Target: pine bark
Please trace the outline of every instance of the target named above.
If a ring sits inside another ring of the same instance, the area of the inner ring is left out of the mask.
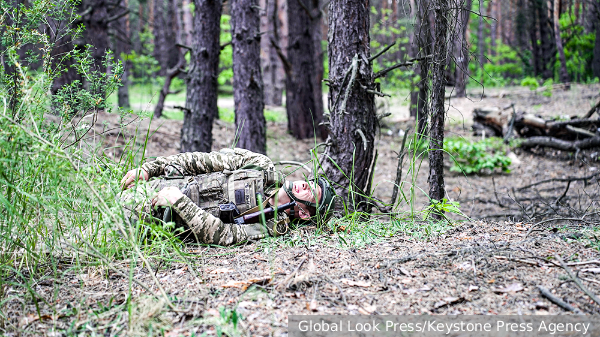
[[[218,115],[217,104],[217,95],[218,85],[217,81],[220,49],[220,22],[222,7],[222,0],[195,0],[194,33],[192,37],[192,47],[189,72],[187,82],[186,110],[184,112],[184,121],[181,133],[181,152],[199,151],[204,152],[210,152],[212,145],[212,128],[214,117]]]
[[[566,59],[565,52],[563,47],[562,40],[560,32],[560,25],[559,21],[560,15],[560,0],[554,0],[554,28],[556,44],[559,53],[560,65],[559,78],[561,83],[566,83],[570,81],[568,71],[567,73]]]
[[[478,52],[478,60],[481,67],[483,68],[483,66],[486,62],[485,56],[484,33],[484,29],[483,8],[484,2],[480,2],[480,8],[478,28],[478,44],[477,48]],[[489,3],[488,6],[490,6]]]
[[[443,147],[444,135],[445,109],[444,103],[445,93],[445,84],[444,71],[447,66],[448,61],[447,57],[448,45],[448,28],[450,24],[448,17],[451,12],[450,5],[450,0],[432,0],[435,20],[434,45],[433,49],[435,52],[433,61],[431,65],[432,82],[431,99],[431,114],[429,164],[430,167],[428,180],[429,184],[429,197],[434,200],[441,201],[445,195],[445,190],[443,166]],[[432,214],[434,218],[440,219],[442,214]]]
[[[592,68],[593,76],[600,79],[600,0],[594,0],[595,2],[593,7],[592,7],[595,14],[596,19],[595,24],[596,40],[595,38],[594,55],[592,61]]]
[[[128,54],[131,52],[130,19],[129,15],[126,15],[115,22],[116,27],[114,37],[113,36],[114,43],[115,57],[120,60],[122,54]],[[118,89],[117,95],[118,99],[118,107],[128,108],[130,107],[129,98],[129,74],[130,62],[123,60],[122,63],[124,72],[121,77],[121,85]],[[128,0],[125,0],[123,6],[128,9]]]
[[[263,72],[264,92],[265,105],[278,106],[282,106],[282,98],[284,83],[280,76],[280,71],[281,65],[279,61],[276,49],[270,41],[275,41],[279,46],[279,32],[281,25],[277,14],[278,2],[284,0],[260,0],[260,6],[265,10],[261,18],[261,32],[264,32],[261,42],[261,64]]]
[[[313,137],[315,128],[318,124],[316,111],[314,79],[317,75],[315,64],[315,44],[313,40],[313,26],[311,14],[312,1],[298,0],[290,0],[288,4],[289,43],[287,47],[287,55],[290,67],[286,77],[286,105],[288,121],[288,131],[297,139],[304,139]]]
[[[541,43],[541,50],[540,54],[541,58],[541,74],[544,79],[548,79],[553,77],[553,66],[556,52],[555,45],[555,37],[553,36],[552,27],[548,13],[548,3],[544,0],[534,0],[537,2],[538,10],[537,12],[538,16],[539,31]]]
[[[374,95],[366,91],[373,86],[373,74],[369,59],[370,54],[369,17],[370,1],[352,0],[332,0],[329,5],[328,55],[330,72],[329,77],[330,88],[328,102],[331,115],[329,135],[323,161],[325,174],[335,188],[337,193],[344,201],[348,209],[369,211],[371,207],[359,193],[364,193],[369,179],[374,147],[375,129],[377,121],[375,113]],[[354,191],[351,196],[349,191]]]
[[[322,15],[320,9],[321,4],[319,0],[309,0],[312,2],[313,16],[311,23],[311,30],[314,47],[314,58],[313,62],[315,69],[315,75],[313,78],[313,92],[315,103],[315,110],[316,122],[315,127],[319,136],[324,140],[328,137],[328,128],[324,125],[318,126],[323,120],[324,107],[323,98],[323,84],[324,68],[323,59],[324,53],[322,43],[323,39],[322,22]]]
[[[165,3],[169,0],[154,0],[154,6],[153,10],[154,18],[153,24],[154,46],[153,56],[158,62],[160,69],[157,74],[159,76],[165,76],[168,68],[169,52],[169,46],[167,42],[167,25],[165,17],[166,15],[166,8]]]
[[[496,46],[497,36],[499,21],[499,4],[500,4],[499,0],[492,0],[488,6],[490,6],[492,15],[490,31],[490,56],[496,56]]]
[[[266,124],[264,114],[263,84],[260,68],[260,36],[259,32],[260,22],[260,14],[257,0],[233,0],[231,4],[231,14],[233,61],[233,71],[234,75],[233,82],[236,130],[238,130],[238,138],[237,147],[243,148],[262,154],[266,154]]]
[[[422,60],[415,68],[415,75],[420,77],[420,81],[416,84],[416,88],[411,94],[411,101],[410,114],[416,118],[416,130],[421,135],[425,135],[426,131],[428,115],[429,115],[427,100],[429,92],[429,83],[427,79],[429,71],[429,60]],[[417,0],[415,3],[415,29],[413,39],[413,57],[423,57],[431,54],[431,46],[432,40],[430,27],[426,9],[428,5],[429,0]]]
[[[454,52],[456,67],[456,97],[466,97],[466,87],[469,71],[469,45],[466,34],[469,22],[469,18],[472,5],[472,0],[465,0],[462,8],[458,13],[458,22],[457,24],[459,36],[455,40]],[[462,5],[462,1],[458,3]]]

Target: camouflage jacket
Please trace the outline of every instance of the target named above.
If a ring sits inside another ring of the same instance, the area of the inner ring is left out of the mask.
[[[125,192],[121,198],[131,211],[144,218],[148,215],[156,215],[156,211],[152,210],[149,200],[151,195],[156,193],[160,186],[160,180],[156,179],[169,173],[169,170],[175,168],[186,175],[199,175],[209,173],[225,171],[233,171],[241,169],[274,170],[274,165],[267,156],[242,149],[236,148],[206,153],[197,152],[180,154],[166,157],[158,157],[154,161],[143,164],[142,168],[147,171],[151,179],[145,184],[140,184]],[[183,196],[172,207],[187,225],[190,231],[189,236],[194,237],[199,242],[226,246],[249,240],[261,239],[267,236],[277,236],[287,233],[289,219],[286,213],[279,213],[276,219],[266,220],[266,226],[259,223],[254,224],[240,225],[225,222],[204,209],[200,208],[187,197]],[[278,191],[274,188],[263,191],[269,196],[274,195]]]

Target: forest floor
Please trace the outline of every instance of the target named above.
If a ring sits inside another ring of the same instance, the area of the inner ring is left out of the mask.
[[[182,336],[217,335],[221,330],[229,335],[268,336],[287,336],[287,316],[293,314],[560,314],[569,313],[541,295],[538,286],[549,289],[553,295],[587,314],[600,314],[600,303],[595,303],[569,278],[567,270],[577,272],[585,287],[595,294],[600,294],[600,242],[597,237],[598,200],[600,163],[597,152],[587,151],[578,156],[549,150],[522,151],[514,148],[511,173],[490,172],[469,176],[447,172],[446,189],[451,200],[460,202],[460,209],[470,220],[454,221],[441,227],[417,221],[414,226],[400,231],[401,222],[389,218],[365,219],[364,226],[343,232],[303,227],[286,236],[231,248],[184,246],[185,251],[194,257],[190,264],[150,262],[155,266],[154,272],[142,267],[130,268],[129,261],[115,261],[110,269],[105,266],[75,269],[68,260],[60,263],[55,274],[32,287],[45,301],[33,302],[13,288],[8,288],[4,311],[7,315],[6,323],[21,332],[7,335],[147,335]],[[470,129],[473,107],[514,105],[517,109],[547,116],[584,114],[600,97],[600,85],[574,85],[570,91],[555,91],[551,97],[533,94],[521,88],[487,89],[485,98],[450,99],[447,134],[472,139]],[[374,178],[375,196],[385,201],[390,199],[401,139],[397,132],[412,124],[403,97],[380,102],[381,109],[392,112],[376,142],[379,155]],[[287,134],[285,122],[270,122],[268,126],[268,154],[274,161],[285,160],[305,161],[310,159],[308,151],[321,140],[296,141]],[[147,150],[147,157],[177,154],[182,121],[162,119],[153,123]],[[213,149],[231,146],[235,130],[231,123],[215,121]],[[420,171],[414,175],[415,186],[427,191],[428,163],[422,159]],[[102,114],[99,119],[107,129],[122,122],[117,115]],[[149,294],[117,272],[122,270],[150,288],[155,294]],[[554,181],[531,187],[525,185],[548,179],[565,179],[594,176],[585,181]],[[148,130],[148,121],[135,122],[126,127],[131,132]],[[418,211],[427,205],[424,193],[417,193],[413,202]],[[123,144],[123,137],[109,133],[107,141],[116,145]],[[159,283],[172,303],[159,294]],[[566,262],[562,266],[554,256],[558,254]],[[400,210],[409,211],[411,205],[401,204]],[[118,156],[117,148],[106,154]],[[125,299],[132,293],[131,305]]]

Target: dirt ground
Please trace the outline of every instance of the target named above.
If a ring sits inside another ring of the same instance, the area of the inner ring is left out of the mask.
[[[127,335],[201,336],[219,334],[257,336],[287,336],[287,317],[291,314],[563,314],[570,313],[542,296],[538,287],[548,288],[553,295],[586,314],[600,314],[600,307],[571,280],[567,271],[579,274],[585,288],[596,294],[600,293],[600,243],[597,236],[600,166],[597,150],[580,153],[579,157],[551,150],[515,151],[511,174],[491,173],[469,176],[447,172],[446,189],[451,200],[460,202],[461,209],[471,220],[450,224],[439,235],[419,236],[419,228],[389,237],[377,236],[372,242],[344,244],[338,233],[304,226],[284,238],[261,241],[234,248],[203,247],[188,245],[183,248],[194,257],[191,264],[158,264],[153,259],[155,281],[150,270],[141,267],[131,268],[128,261],[117,261],[113,268],[95,267],[73,271],[69,261],[62,261],[57,272],[61,279],[47,278],[33,287],[47,301],[34,303],[17,290],[9,287],[4,305],[5,325],[13,328],[6,336]],[[536,95],[519,88],[487,89],[483,99],[474,92],[469,99],[450,99],[447,135],[470,137],[471,114],[474,107],[516,105],[517,111],[527,111],[546,116],[584,114],[599,97],[600,85],[574,85],[570,91],[556,90],[551,97]],[[379,155],[375,176],[375,195],[385,201],[390,199],[401,139],[397,132],[411,124],[403,97],[379,104],[392,113],[376,142]],[[308,152],[319,140],[295,141],[285,131],[286,123],[268,123],[268,154],[275,161],[286,160],[305,161],[310,158]],[[152,124],[147,156],[163,156],[178,153],[180,121],[161,120]],[[218,120],[214,126],[214,149],[231,146],[235,131],[233,125]],[[425,159],[416,178],[416,186],[427,190],[428,165]],[[107,130],[122,122],[117,115],[103,115],[100,119]],[[527,185],[544,180],[590,176],[588,180],[561,181],[552,181],[520,190]],[[148,130],[148,121],[134,122],[127,127],[130,132]],[[116,271],[121,270],[149,287],[151,295]],[[417,192],[415,204],[418,208],[426,207],[427,197]],[[123,142],[119,134],[108,132],[108,141],[118,145]],[[133,306],[126,310],[128,293],[133,295]],[[171,305],[160,294],[159,283],[170,299]],[[118,149],[110,149],[106,154],[118,157]],[[555,257],[558,253],[564,261],[564,267]],[[401,204],[399,210],[408,210],[409,205]],[[540,219],[559,219],[541,223]]]

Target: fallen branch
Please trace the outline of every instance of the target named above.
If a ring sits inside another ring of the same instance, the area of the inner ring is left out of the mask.
[[[588,111],[584,117],[584,118],[588,118],[592,116],[593,114],[599,110],[600,106],[600,100],[599,100],[594,107],[593,107]]]
[[[596,136],[582,140],[572,142],[559,139],[558,138],[541,136],[542,137],[533,137],[529,138],[521,144],[521,148],[531,148],[537,146],[549,147],[561,150],[568,151],[579,151],[579,150],[597,147],[600,147],[600,136]]]
[[[577,314],[582,315],[583,313],[578,309],[565,302],[559,298],[555,296],[547,289],[541,286],[537,286],[541,294],[545,297],[549,299],[549,300],[565,310],[574,312]]]
[[[592,300],[598,304],[600,304],[600,300],[596,297],[597,296],[590,291],[589,291],[573,273],[568,267],[558,254],[557,255],[556,253],[555,258],[561,264],[562,268],[566,271],[569,276],[584,293],[589,296]]]
[[[583,177],[579,177],[559,178],[555,178],[543,180],[529,185],[527,185],[518,189],[518,191],[521,191],[525,189],[545,183],[552,182],[560,182],[581,181],[586,181],[591,179],[599,175],[600,175],[600,171],[589,176]]]
[[[289,287],[289,284],[294,276],[295,276],[304,263],[308,260],[308,257],[305,257],[298,265],[291,274],[282,281],[275,287],[277,290],[281,290],[283,285],[284,286]]]

